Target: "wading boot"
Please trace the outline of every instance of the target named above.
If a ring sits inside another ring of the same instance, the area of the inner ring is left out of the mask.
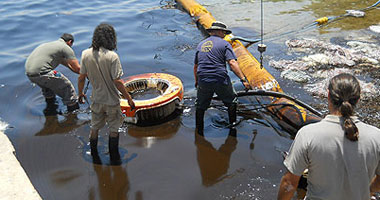
[[[59,114],[58,110],[57,112],[58,105],[56,103],[56,98],[54,97],[52,98],[45,98],[46,103],[46,107],[43,111],[44,115],[47,116],[53,116]]]
[[[91,139],[90,137],[90,146],[92,159],[94,164],[102,164],[101,160],[99,156],[97,146],[98,142],[98,138],[94,139]]]
[[[238,136],[237,135],[237,131],[235,127],[231,127],[233,128],[230,128],[229,132],[229,136],[234,137]]]
[[[50,98],[45,98],[45,99],[47,106],[55,105],[56,101],[56,98],[54,97]]]
[[[79,109],[79,103],[78,102],[72,105],[67,105],[67,110],[68,112],[72,112],[78,109]]]
[[[94,154],[98,154],[97,143],[98,145],[98,138],[94,139],[91,139],[90,137],[90,143],[91,155],[93,156]]]
[[[121,164],[121,160],[118,148],[119,140],[119,136],[115,137],[109,137],[109,147],[110,161],[111,165],[119,165]]]
[[[228,108],[229,124],[230,122],[229,127],[234,127],[236,124],[236,120],[237,116],[236,112],[237,108],[237,104],[233,103],[234,104],[231,104]]]
[[[198,134],[203,136],[204,134],[204,118],[205,110],[200,109],[196,109],[196,131]]]

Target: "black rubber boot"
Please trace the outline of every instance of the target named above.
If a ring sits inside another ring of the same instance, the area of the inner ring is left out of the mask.
[[[58,110],[57,112],[58,105],[56,103],[56,98],[54,97],[52,98],[45,98],[46,103],[46,107],[43,111],[44,115],[47,116],[53,116],[59,114]]]
[[[97,143],[98,145],[98,138],[95,139],[91,139],[90,137],[90,143],[91,155],[98,154]]]
[[[196,131],[198,134],[203,136],[204,134],[204,118],[205,110],[200,109],[196,109],[196,127],[197,131]]]
[[[229,132],[229,136],[234,137],[238,136],[237,135],[237,131],[235,127],[231,127],[233,128],[230,128]]]
[[[56,101],[56,98],[54,97],[50,98],[45,98],[45,100],[47,104],[47,106],[54,105],[55,105]]]
[[[73,105],[69,105],[71,106],[67,105],[67,110],[68,112],[72,112],[78,109],[79,109],[79,103],[78,102]]]
[[[99,164],[101,165],[102,163],[98,153],[97,145],[98,143],[98,138],[94,139],[90,139],[90,146],[92,159],[94,164]]]
[[[229,121],[230,125],[228,126],[233,127],[235,124],[237,116],[236,112],[237,108],[237,104],[234,103],[232,104],[228,107],[228,111]]]
[[[109,137],[109,145],[110,161],[111,165],[119,165],[121,164],[121,160],[118,148],[119,144],[119,136],[115,137]]]

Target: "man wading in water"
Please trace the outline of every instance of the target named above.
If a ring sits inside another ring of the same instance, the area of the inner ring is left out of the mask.
[[[54,70],[60,64],[64,65],[74,72],[79,74],[80,66],[71,47],[74,42],[74,37],[70,34],[64,33],[59,40],[42,44],[35,48],[26,61],[25,66],[26,74],[30,81],[38,85],[41,89],[47,103],[47,107],[44,111],[44,115],[52,115],[57,114],[55,102],[56,100],[55,96],[57,95],[61,97],[63,102],[67,107],[67,111],[70,112],[79,109],[78,98],[73,85],[64,75],[59,72]]]
[[[84,103],[85,94],[83,93],[84,83],[87,76],[93,88],[91,98],[92,102],[91,106],[91,122],[90,139],[91,155],[93,156],[94,160],[99,158],[97,148],[99,130],[107,123],[110,129],[109,140],[109,148],[111,164],[117,165],[121,163],[119,151],[118,152],[119,135],[118,131],[121,126],[123,121],[120,103],[120,96],[118,92],[120,91],[123,97],[127,99],[130,106],[133,109],[135,105],[131,97],[124,86],[120,78],[123,74],[123,72],[119,57],[114,50],[117,48],[117,42],[116,33],[113,27],[108,24],[99,24],[96,28],[93,34],[92,44],[90,48],[83,51],[82,54],[80,75],[78,79],[78,86],[80,103]]]
[[[233,51],[232,46],[227,41],[223,40],[226,34],[230,34],[231,32],[224,23],[215,21],[209,29],[207,29],[210,35],[206,40],[201,41],[197,48],[194,63],[194,69],[195,85],[197,88],[196,111],[196,126],[198,134],[203,135],[204,123],[204,114],[210,104],[213,94],[216,93],[228,109],[229,122],[232,127],[236,119],[237,98],[227,71],[226,62],[230,65],[231,69],[240,79],[245,88],[249,89],[250,85],[238,66],[237,58]]]

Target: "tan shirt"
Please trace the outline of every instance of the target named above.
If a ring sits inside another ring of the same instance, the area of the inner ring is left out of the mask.
[[[290,172],[296,175],[301,175],[304,169],[308,169],[308,190],[305,199],[343,200],[366,200],[370,199],[370,193],[369,188],[370,182],[375,175],[380,175],[380,131],[378,128],[371,126],[359,121],[356,117],[352,117],[359,131],[359,139],[356,143],[347,139],[340,125],[342,118],[332,115],[328,115],[320,122],[308,125],[300,129],[290,149],[289,155],[285,159],[284,164]]]
[[[93,51],[90,47],[82,52],[80,74],[87,74],[88,77],[92,86],[92,94],[91,99],[93,103],[97,103],[109,105],[115,105],[120,104],[120,96],[118,91],[113,81],[114,80],[120,78],[123,74],[123,72],[119,57],[116,52],[101,48],[97,51]]]

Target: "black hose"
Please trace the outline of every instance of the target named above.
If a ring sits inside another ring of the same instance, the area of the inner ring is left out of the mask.
[[[234,36],[230,39],[233,41],[238,40],[245,42],[250,43],[254,44],[252,43],[256,43],[262,40],[260,39],[250,39],[239,36]]]
[[[261,90],[256,90],[258,91],[238,92],[237,93],[237,97],[250,96],[256,96],[254,95],[263,96],[270,96],[280,98],[284,98],[288,99],[305,108],[311,112],[319,117],[323,117],[323,114],[313,108],[309,105],[295,98],[283,93],[278,92]]]

